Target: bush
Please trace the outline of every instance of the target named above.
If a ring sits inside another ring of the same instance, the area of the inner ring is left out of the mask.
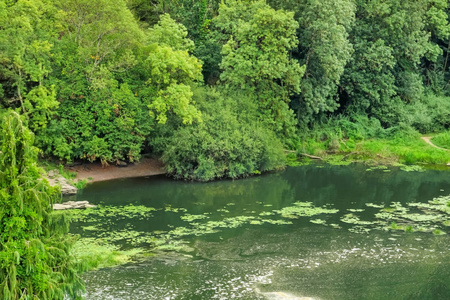
[[[245,97],[239,99],[224,97],[218,92],[213,90],[197,90],[196,97],[197,102],[202,111],[203,122],[184,127],[180,127],[169,137],[155,139],[151,142],[162,154],[162,159],[166,166],[168,172],[177,178],[207,181],[219,178],[238,178],[252,174],[284,167],[285,161],[283,145],[273,132],[267,129],[263,122],[251,121],[257,118],[249,117],[253,112]]]

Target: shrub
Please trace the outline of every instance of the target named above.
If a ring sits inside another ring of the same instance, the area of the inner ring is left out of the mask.
[[[283,145],[273,132],[268,129],[263,122],[251,121],[253,112],[245,97],[238,99],[222,96],[219,92],[212,90],[197,91],[197,102],[202,111],[203,122],[194,124],[190,126],[179,127],[171,136],[153,140],[153,144],[162,154],[162,159],[166,166],[169,173],[178,178],[206,181],[222,177],[235,178],[242,177],[251,174],[283,167],[285,162]]]

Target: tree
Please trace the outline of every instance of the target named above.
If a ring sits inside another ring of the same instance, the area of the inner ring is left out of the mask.
[[[143,92],[147,97],[147,101],[151,110],[150,115],[156,117],[159,123],[165,124],[168,117],[168,113],[173,112],[176,116],[181,117],[183,124],[191,124],[197,120],[201,120],[201,114],[193,104],[191,86],[195,85],[202,82],[201,63],[194,57],[190,55],[188,51],[194,48],[193,42],[186,37],[187,33],[184,26],[175,22],[169,15],[163,15],[160,21],[150,31],[148,40],[151,44],[147,47],[146,56],[142,63],[143,75],[148,78],[143,87]]]
[[[353,0],[308,0],[299,2],[297,10],[300,27],[298,33],[300,62],[307,67],[301,83],[301,93],[297,109],[299,121],[308,120],[319,113],[335,111],[339,107],[338,86],[346,65],[352,56],[353,49],[348,37],[348,33],[354,20],[355,5]]]
[[[52,215],[52,204],[61,196],[57,188],[50,187],[47,181],[42,179],[42,171],[36,166],[37,148],[33,147],[33,135],[22,123],[20,116],[14,112],[9,112],[4,119],[0,136],[1,145],[0,160],[0,299],[63,299],[67,296],[74,298],[78,297],[83,287],[77,272],[76,264],[69,252],[74,239],[67,235],[67,228],[66,224]]]
[[[226,4],[220,4],[219,15],[213,21],[220,35],[219,40],[225,41],[222,51],[222,61],[220,65],[222,72],[220,79],[228,89],[240,89],[255,97],[261,117],[267,121],[273,129],[280,133],[287,135],[292,134],[294,120],[293,111],[289,109],[290,96],[300,92],[300,80],[304,72],[304,67],[300,67],[297,61],[291,59],[289,52],[297,46],[296,30],[298,26],[293,13],[281,10],[277,11],[271,8],[263,1],[248,2],[244,1],[227,1]]]
[[[16,108],[22,113],[28,116],[30,129],[37,130],[44,128],[58,106],[54,87],[45,80],[52,71],[51,60],[54,42],[57,38],[57,32],[62,28],[61,21],[62,14],[54,7],[52,2],[44,0],[19,1],[7,1],[1,0],[0,5],[0,50],[0,90],[3,90],[3,106],[7,107]]]
[[[446,5],[441,1],[424,0],[416,1],[384,0],[372,0],[370,1],[356,1],[357,7],[357,18],[350,35],[350,39],[354,46],[355,52],[343,76],[342,87],[347,96],[349,109],[361,113],[366,113],[379,119],[384,126],[392,126],[403,122],[407,123],[409,113],[408,108],[421,100],[423,95],[424,87],[420,66],[423,61],[435,61],[442,52],[438,45],[431,40],[431,33],[445,30],[438,24],[446,24],[446,14],[442,12]]]

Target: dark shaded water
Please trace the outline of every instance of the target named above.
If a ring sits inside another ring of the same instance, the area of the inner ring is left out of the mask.
[[[406,222],[417,232],[407,233],[403,230],[390,230],[391,219],[380,222],[379,209],[366,204],[389,207],[393,204],[411,209],[407,203],[426,203],[433,198],[450,194],[450,173],[442,171],[406,172],[398,169],[366,171],[367,166],[321,166],[314,165],[286,169],[287,171],[242,180],[205,183],[176,182],[164,177],[140,178],[98,183],[88,186],[78,198],[96,204],[119,206],[130,204],[156,208],[154,212],[145,217],[135,218],[117,218],[104,226],[102,235],[130,230],[143,236],[142,243],[133,243],[131,239],[116,240],[125,248],[134,246],[149,247],[148,236],[163,236],[169,240],[183,240],[186,252],[168,252],[123,266],[98,270],[86,274],[87,299],[301,299],[307,297],[318,299],[450,299],[450,239],[448,235],[434,235],[428,231],[435,229],[449,233],[449,211],[444,211],[438,221],[422,223]],[[288,214],[286,208],[298,207],[295,202],[310,202],[311,207],[337,211],[326,214],[311,209],[296,215]],[[367,223],[346,223],[344,216],[352,212]],[[72,225],[72,230],[86,236],[99,234],[80,230],[82,223]],[[207,228],[212,233],[202,234],[198,228]],[[185,234],[176,236],[181,228]]]

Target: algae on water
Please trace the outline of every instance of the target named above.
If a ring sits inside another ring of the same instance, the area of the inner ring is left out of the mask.
[[[75,255],[80,259],[86,259],[92,267],[109,266],[129,261],[132,257],[157,250],[187,252],[193,250],[189,245],[189,237],[206,235],[243,226],[290,226],[295,219],[302,219],[321,226],[329,226],[338,230],[343,228],[356,233],[367,233],[373,230],[414,232],[416,231],[432,233],[436,235],[446,234],[450,223],[450,195],[436,198],[426,203],[410,203],[403,205],[397,201],[386,206],[382,204],[366,203],[366,208],[350,208],[335,217],[327,216],[337,214],[339,210],[329,206],[318,207],[309,202],[295,202],[288,206],[277,209],[271,209],[269,205],[260,202],[256,202],[259,206],[258,210],[243,208],[238,212],[239,206],[234,203],[228,203],[225,208],[198,213],[190,213],[187,209],[168,205],[162,208],[154,208],[137,205],[115,206],[100,205],[95,208],[62,212],[81,230],[82,237],[74,249]],[[142,224],[146,223],[151,224],[156,217],[169,218],[177,223],[162,224],[156,228],[147,230],[134,224],[133,221],[138,220]],[[232,213],[228,210],[232,205],[234,209]],[[127,251],[122,250],[130,247],[134,250]],[[327,220],[333,220],[334,223],[327,224]],[[96,248],[96,253],[91,247]]]
[[[279,210],[274,210],[275,213],[279,214],[283,217],[293,219],[301,217],[308,217],[317,215],[322,214],[331,214],[336,213],[340,210],[336,209],[330,209],[322,207],[317,207],[313,206],[311,202],[295,202],[293,206],[286,207]]]

